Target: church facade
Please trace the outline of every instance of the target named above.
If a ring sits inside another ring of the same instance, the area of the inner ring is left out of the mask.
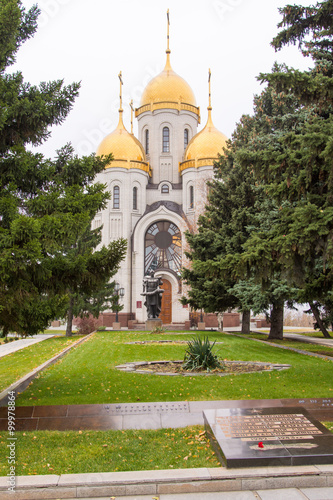
[[[102,226],[102,244],[108,245],[110,241],[122,237],[128,240],[127,255],[114,279],[126,290],[121,302],[125,306],[120,317],[144,322],[147,317],[142,290],[143,277],[153,270],[163,281],[162,311],[160,317],[164,324],[181,323],[189,319],[189,310],[178,301],[187,292],[180,277],[181,268],[187,264],[184,254],[186,247],[185,231],[195,231],[198,217],[203,210],[207,197],[207,181],[213,177],[213,165],[223,151],[227,138],[213,126],[209,78],[209,94],[208,121],[199,133],[200,113],[193,91],[187,82],[173,71],[170,64],[169,33],[165,69],[149,82],[142,95],[140,105],[134,112],[138,122],[138,138],[126,129],[123,120],[122,95],[122,78],[120,73],[120,98],[119,121],[117,128],[103,139],[96,152],[98,156],[112,153],[114,159],[96,179],[105,184],[112,195],[107,208],[95,216],[93,227]]]

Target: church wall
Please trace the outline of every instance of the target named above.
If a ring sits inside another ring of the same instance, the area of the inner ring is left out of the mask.
[[[103,224],[102,239],[102,245],[106,246],[112,241],[122,237],[127,239],[128,245],[125,259],[121,262],[120,269],[112,279],[119,282],[121,286],[125,288],[125,295],[121,302],[124,306],[123,312],[130,312],[131,302],[132,275],[131,274],[131,237],[133,228],[145,211],[146,207],[146,186],[148,182],[148,174],[138,169],[124,169],[115,167],[111,167],[98,175],[96,180],[106,184],[111,196],[107,208],[95,217],[93,228],[98,223],[99,225]],[[114,186],[119,186],[120,191],[119,208],[114,208],[113,191]],[[133,188],[137,187],[137,209],[133,209]]]
[[[180,182],[180,177],[178,167],[183,158],[184,152],[184,131],[186,127],[189,131],[189,140],[195,135],[197,128],[197,117],[194,113],[175,110],[160,110],[143,114],[138,119],[139,134],[139,139],[145,147],[145,133],[148,128],[149,132],[149,154],[146,156],[152,168],[152,176],[151,183],[158,184],[163,181],[168,181],[176,184]],[[163,127],[168,127],[170,131],[170,152],[163,152]]]
[[[192,225],[194,230],[196,229],[197,219],[204,211],[208,195],[208,189],[207,182],[213,178],[214,174],[213,166],[205,166],[198,168],[188,168],[182,172],[182,176],[183,188],[182,193],[183,201],[182,199],[184,213],[185,213]],[[193,188],[193,197],[191,200],[191,188]]]
[[[151,189],[147,190],[147,204],[150,205],[161,200],[172,201],[180,205],[183,203],[182,196],[182,189],[177,189],[173,188],[172,183],[164,181],[159,184],[155,189]],[[168,185],[169,189],[169,193],[162,193],[162,185]]]

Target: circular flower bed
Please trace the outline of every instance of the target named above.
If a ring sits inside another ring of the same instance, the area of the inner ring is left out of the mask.
[[[182,367],[183,361],[162,361],[140,362],[131,362],[121,365],[116,366],[116,369],[127,372],[134,372],[142,374],[150,374],[175,376],[180,375],[184,376],[211,375],[223,376],[240,374],[245,373],[256,372],[288,369],[292,365],[284,364],[276,364],[260,362],[238,361],[231,361],[225,360],[223,363],[223,368],[213,370],[209,372],[205,371],[191,371],[183,370]]]

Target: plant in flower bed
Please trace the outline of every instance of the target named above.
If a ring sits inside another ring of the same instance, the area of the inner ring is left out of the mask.
[[[219,360],[216,354],[213,353],[213,349],[215,345],[215,342],[211,343],[209,340],[208,336],[202,338],[197,336],[188,342],[187,348],[185,352],[184,361],[182,366],[183,370],[194,371],[211,371],[216,369],[223,370],[225,366]]]

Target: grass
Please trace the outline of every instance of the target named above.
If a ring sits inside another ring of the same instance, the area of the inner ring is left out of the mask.
[[[194,426],[181,429],[167,429],[151,430],[58,432],[57,431],[21,432],[14,433],[17,438],[16,445],[16,475],[83,473],[148,470],[155,469],[215,467],[220,466],[210,446],[203,427]],[[0,440],[0,475],[6,475],[8,471],[6,443],[5,433],[1,433]]]
[[[255,332],[248,335],[240,334],[244,337],[248,338],[261,340],[265,342],[270,342],[279,345],[304,351],[316,353],[333,357],[333,348],[327,346],[315,344],[311,344],[291,339],[285,338],[283,340],[275,339],[268,339],[267,335]],[[239,334],[239,332],[236,333]]]
[[[24,348],[16,352],[7,355],[0,358],[0,391],[1,391],[8,387],[13,383],[55,355],[63,350],[77,340],[78,340],[78,337],[65,338],[63,337],[54,337]]]
[[[169,338],[165,335],[133,334],[118,332],[98,332],[84,343],[39,375],[17,399],[18,406],[70,404],[91,404],[163,401],[241,399],[256,399],[333,397],[332,361],[315,358],[284,349],[280,349],[244,338],[235,337],[217,332],[209,333],[209,339],[224,343],[216,346],[223,359],[236,360],[261,361],[290,364],[291,368],[287,370],[236,375],[221,377],[212,374],[208,380],[206,376],[172,377],[120,372],[115,369],[116,365],[131,361],[174,360],[183,359],[186,344],[144,344],[128,345],[126,342]],[[189,335],[169,335],[172,340],[186,340],[194,337],[191,332]]]

